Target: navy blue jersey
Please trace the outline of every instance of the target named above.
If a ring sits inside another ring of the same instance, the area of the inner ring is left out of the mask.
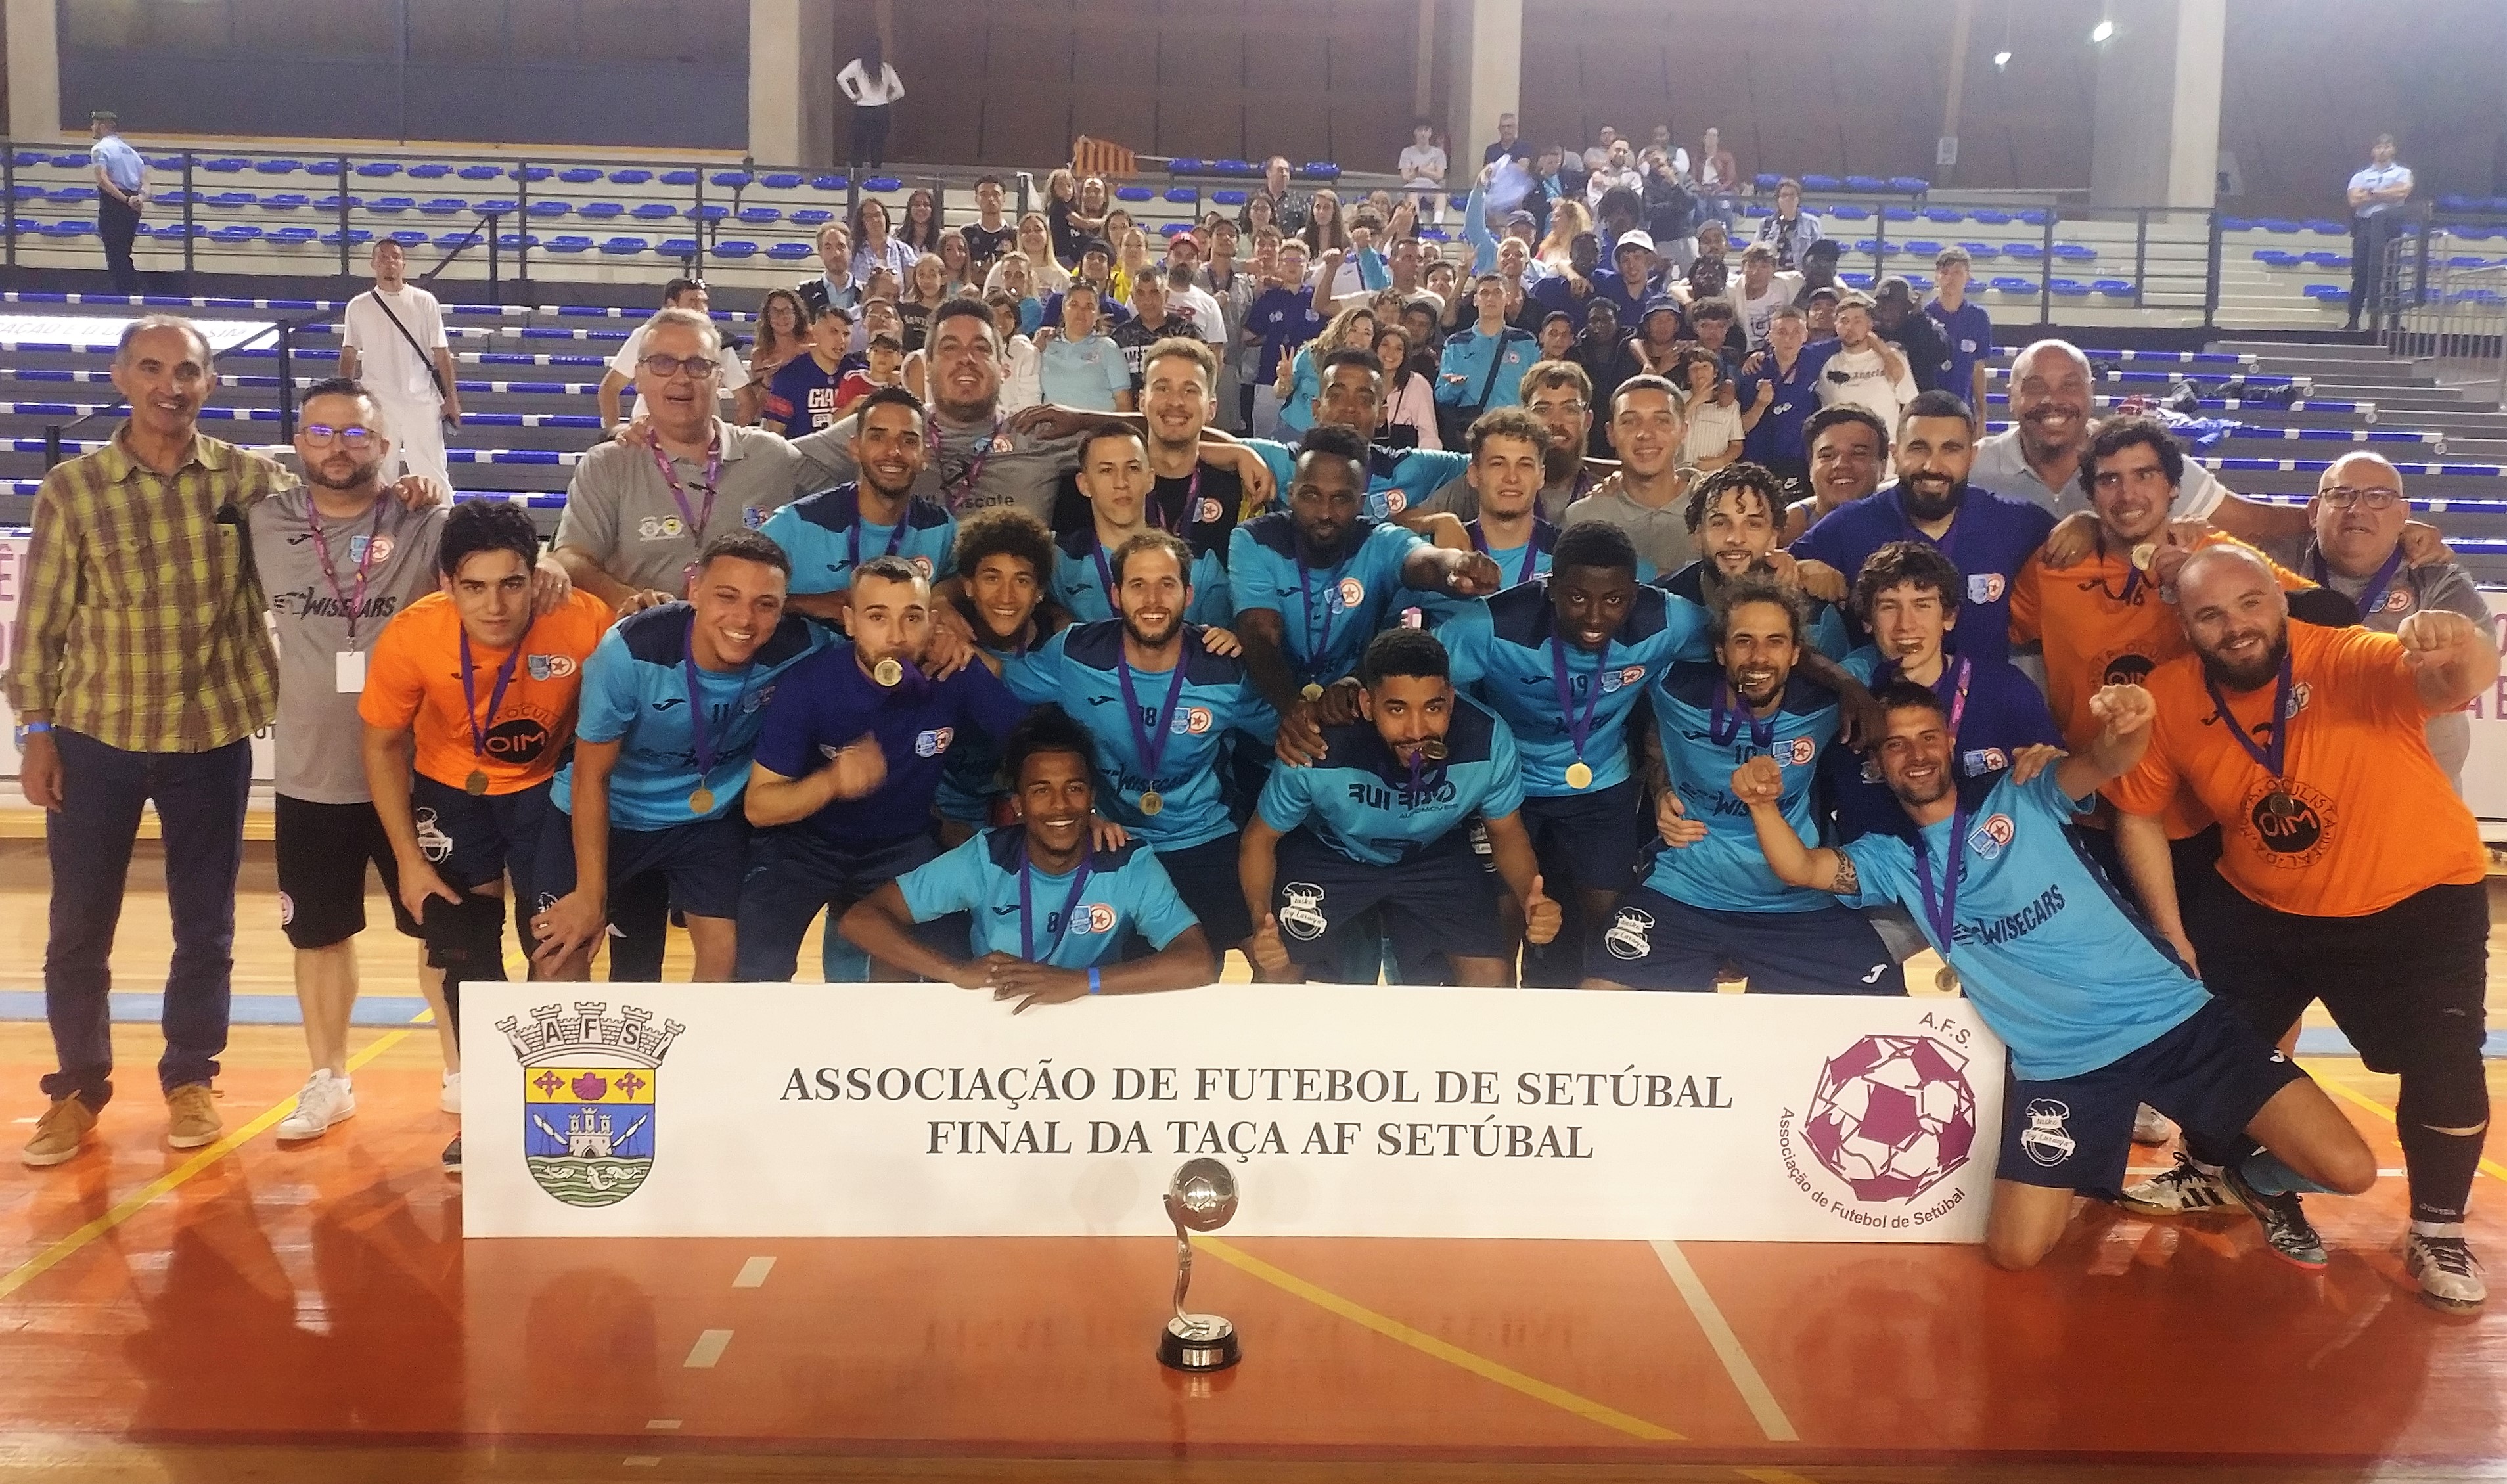
[[[2009,768],[2019,749],[2039,743],[2062,745],[2044,695],[2026,675],[2009,663],[1951,656],[1933,690],[1958,720],[1951,740],[1956,769],[1962,777],[1976,778]],[[1839,841],[1850,841],[1875,829],[1894,829],[1904,817],[1903,810],[1882,779],[1876,756],[1839,747],[1830,749],[1825,763]],[[1894,663],[1884,668],[1876,650],[1867,645],[1845,658],[1842,666],[1874,692],[1898,674]],[[1959,697],[1964,677],[1965,699]]]
[[[1760,373],[1737,378],[1735,389],[1738,406],[1745,412],[1756,405],[1761,383],[1772,386],[1771,400],[1756,424],[1745,433],[1743,458],[1781,469],[1806,462],[1807,452],[1803,436],[1804,425],[1821,407],[1818,395],[1820,374],[1838,345],[1834,341],[1803,345],[1789,373],[1780,369],[1773,351],[1764,351]]]
[[[926,578],[935,582],[949,576],[957,523],[939,504],[920,497],[910,497],[903,519],[891,526],[861,520],[855,484],[850,483],[794,501],[774,512],[760,531],[782,547],[792,563],[789,591],[797,596],[850,590],[855,566],[888,554],[902,557]]]
[[[977,727],[1000,742],[1028,710],[983,665],[972,665],[936,683],[911,671],[899,687],[883,687],[863,672],[851,643],[837,643],[813,654],[785,673],[765,712],[765,724],[754,752],[754,762],[786,778],[804,778],[866,734],[875,737],[887,762],[882,786],[861,799],[836,801],[795,825],[842,846],[890,841],[926,831],[947,750],[957,733]]]
[[[819,367],[814,355],[804,353],[778,369],[771,380],[760,424],[791,440],[830,427],[838,420],[837,392],[846,371],[842,363],[833,372]]]
[[[1973,390],[1973,372],[1976,365],[1993,354],[1993,325],[1988,311],[1969,299],[1956,310],[1948,310],[1937,300],[1926,305],[1924,312],[1938,327],[1946,353],[1940,369],[1940,385],[1966,400]],[[1973,409],[1979,420],[1983,421],[1983,408]]]
[[[1789,680],[1772,716],[1759,721],[1730,694],[1721,666],[1677,664],[1650,693],[1672,784],[1678,792],[1688,817],[1707,825],[1708,837],[1686,847],[1658,847],[1644,884],[1667,897],[1705,910],[1783,913],[1820,911],[1833,903],[1824,892],[1787,887],[1777,879],[1759,847],[1747,809],[1729,793],[1730,775],[1747,758],[1771,755],[1784,771],[1782,813],[1806,846],[1822,843],[1813,797],[1819,753],[1834,744],[1840,721],[1836,698],[1797,674]],[[1717,708],[1723,702],[1733,706],[1718,725]]]
[[[694,670],[711,767],[700,777],[685,660],[694,606],[682,600],[645,609],[621,620],[607,632],[585,664],[576,737],[583,742],[623,743],[608,781],[610,822],[624,830],[656,831],[734,812],[749,777],[749,759],[763,728],[763,713],[783,674],[834,641],[828,632],[798,614],[786,613],[743,671]],[[556,776],[552,800],[559,809],[571,814],[571,760]],[[688,800],[702,786],[713,794],[713,806],[700,815]]]
[[[1710,605],[1704,578],[1709,564],[1701,559],[1655,582],[1677,601],[1694,609],[1700,617],[1695,636],[1675,658],[1683,661],[1706,663],[1713,661],[1713,642],[1703,621]],[[1846,619],[1840,606],[1801,595],[1810,620],[1804,635],[1809,648],[1832,660],[1842,661],[1853,649]]]
[[[1152,851],[1140,841],[1088,856],[1084,881],[1078,868],[1057,875],[1046,874],[1028,861],[1023,824],[986,829],[897,880],[907,913],[918,923],[963,912],[970,915],[969,959],[996,952],[1061,968],[1086,969],[1119,962],[1126,943],[1136,937],[1161,950],[1197,923]]]
[[[1951,644],[1963,655],[1999,661],[2009,658],[2010,597],[2021,569],[2050,537],[2055,518],[2043,507],[1970,486],[1948,529],[1935,544],[1967,581]],[[1900,540],[1928,540],[1906,516],[1899,488],[1893,483],[1867,498],[1849,502],[1823,518],[1790,548],[1797,557],[1821,560],[1852,579],[1879,547]],[[1852,625],[1856,643],[1869,637],[1857,622]]]
[[[1278,512],[1239,525],[1232,537],[1228,568],[1234,607],[1239,614],[1259,608],[1281,614],[1284,624],[1283,653],[1299,680],[1327,684],[1353,671],[1366,644],[1405,600],[1401,570],[1411,553],[1429,545],[1421,537],[1398,525],[1359,519],[1344,537],[1337,560],[1327,566],[1305,568],[1292,516]]]
[[[1326,321],[1313,312],[1310,291],[1300,285],[1264,290],[1254,299],[1245,316],[1244,329],[1261,341],[1256,385],[1269,385],[1275,381],[1281,356],[1290,353],[1321,332]]]
[[[1555,635],[1547,575],[1462,607],[1438,632],[1450,655],[1453,679],[1508,721],[1522,755],[1525,792],[1539,798],[1606,789],[1627,779],[1629,767],[1627,723],[1649,681],[1661,673],[1703,626],[1703,612],[1676,604],[1658,588],[1640,585],[1634,605],[1601,654],[1591,653]],[[1571,787],[1565,773],[1580,759],[1594,774],[1586,790]],[[1577,726],[1591,718],[1580,750],[1572,732],[1567,708],[1572,706]],[[1561,702],[1558,670],[1566,670],[1566,703]]]
[[[1468,829],[1473,814],[1498,819],[1518,812],[1523,798],[1521,768],[1512,734],[1504,721],[1468,698],[1458,697],[1444,743],[1447,755],[1423,769],[1414,790],[1411,767],[1387,746],[1371,721],[1325,728],[1326,759],[1310,767],[1273,767],[1256,807],[1263,821],[1285,834],[1303,827],[1328,849],[1359,864],[1389,867],[1420,855],[1458,829]]]

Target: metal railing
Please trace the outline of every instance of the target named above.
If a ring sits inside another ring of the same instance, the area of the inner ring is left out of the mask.
[[[293,366],[294,337],[300,331],[332,318],[330,311],[317,311],[273,323],[216,352],[222,355],[244,349],[274,337],[277,366],[275,410],[279,428],[277,443],[292,443],[295,434],[297,380]],[[118,390],[112,397],[69,421],[45,425],[43,466],[47,473],[62,461],[66,435],[94,419],[110,416],[127,405],[127,398]]]
[[[2487,222],[2437,221],[2425,207],[2392,229],[2367,284],[2369,303],[2358,307],[2391,354],[2489,365],[2497,405],[2507,409],[2507,242],[2493,242]],[[2463,228],[2483,228],[2479,236],[2459,235]]]

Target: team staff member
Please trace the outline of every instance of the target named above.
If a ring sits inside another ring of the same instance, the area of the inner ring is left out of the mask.
[[[615,430],[622,422],[620,395],[630,384],[636,384],[639,400],[651,394],[640,382],[646,357],[653,352],[644,344],[654,321],[649,320],[629,335],[612,357],[596,391],[603,430]],[[735,419],[742,424],[754,423],[761,398],[737,351],[718,343],[716,378],[708,392],[708,411],[712,411],[712,398],[728,393],[735,397]],[[677,276],[665,285],[660,312],[681,310],[710,323],[708,290],[702,280]]]
[[[1359,720],[1326,729],[1326,760],[1307,768],[1273,770],[1244,834],[1240,865],[1246,907],[1259,924],[1249,951],[1261,979],[1294,982],[1374,950],[1373,914],[1379,912],[1406,983],[1440,983],[1431,960],[1442,957],[1452,983],[1488,986],[1512,984],[1511,948],[1491,882],[1474,847],[1474,817],[1484,821],[1496,874],[1527,908],[1527,937],[1546,945],[1560,929],[1560,908],[1546,896],[1521,817],[1521,769],[1509,728],[1496,714],[1455,692],[1444,646],[1432,634],[1399,627],[1374,636],[1362,659]],[[1365,929],[1362,941],[1346,942],[1354,923]]]
[[[694,952],[694,982],[728,982],[735,967],[735,929],[749,835],[739,806],[767,704],[781,675],[831,641],[824,629],[785,609],[790,559],[764,534],[734,530],[708,544],[689,601],[645,609],[622,621],[604,637],[586,665],[574,753],[556,777],[549,818],[535,855],[535,962],[543,978],[583,980],[606,923],[611,886],[651,872],[666,877],[672,907],[683,916]]]
[[[972,727],[1003,740],[1026,712],[988,669],[972,665],[935,681],[922,668],[933,639],[930,582],[905,560],[881,556],[857,568],[843,624],[852,641],[812,656],[783,676],[766,709],[744,808],[748,823],[766,832],[753,844],[739,904],[736,977],[743,981],[789,981],[807,929],[822,909],[843,910],[935,854],[929,816],[952,737]]]
[[[91,132],[93,142],[91,153],[99,208],[98,225],[115,292],[133,297],[142,291],[131,250],[145,204],[146,163],[144,157],[118,134],[118,116],[108,109],[91,112]]]
[[[1522,373],[1542,357],[1534,336],[1506,322],[1506,279],[1493,272],[1476,275],[1471,293],[1478,317],[1471,326],[1448,337],[1442,350],[1435,400],[1463,425],[1493,408],[1517,405]]]
[[[912,493],[926,462],[925,416],[921,403],[901,387],[883,387],[867,395],[849,423],[855,480],[783,505],[759,528],[790,557],[791,592],[789,605],[797,612],[831,621],[841,617],[855,571],[872,557],[896,557],[935,583],[948,577],[957,523],[939,504]]]
[[[445,971],[444,999],[457,1037],[462,981],[503,982],[504,878],[511,874],[517,902],[536,901],[533,869],[556,767],[572,739],[583,667],[612,621],[607,605],[580,589],[545,619],[533,615],[530,589],[539,537],[527,514],[512,503],[482,502],[458,506],[445,521],[437,552],[441,588],[393,618],[374,646],[360,705],[366,779],[398,866],[400,901],[421,925],[430,962]],[[461,1171],[458,1134],[443,1155],[449,1173]]]
[[[874,959],[921,976],[1017,1001],[1012,1012],[1102,994],[1138,994],[1198,987],[1212,982],[1212,953],[1206,935],[1173,887],[1155,852],[1139,840],[1107,850],[1092,843],[1093,767],[1089,736],[1056,707],[1045,707],[1020,723],[1003,744],[1005,773],[1013,782],[1017,822],[983,830],[950,851],[882,886],[845,912],[838,929]],[[972,923],[964,958],[926,947],[912,928],[963,913]],[[1127,959],[1125,950],[1136,938],[1152,952]]]
[[[1967,405],[1946,391],[1915,395],[1899,422],[1895,450],[1897,481],[1871,498],[1843,506],[1814,525],[1792,548],[1796,557],[1816,559],[1843,573],[1857,573],[1878,548],[1894,540],[1922,538],[1939,548],[1963,574],[1969,621],[1957,637],[1963,655],[1999,661],[2008,657],[2011,588],[2031,557],[2044,545],[2054,522],[2047,512],[1970,483],[1975,427]]]
[[[1117,578],[1108,555],[1144,532],[1170,530],[1151,502],[1154,491],[1146,439],[1128,423],[1110,421],[1081,439],[1076,486],[1086,505],[1087,520],[1059,540],[1052,598],[1080,622],[1098,622],[1114,616],[1113,595]],[[1232,614],[1221,548],[1206,539],[1187,544],[1186,578],[1194,596],[1184,621],[1199,625],[1225,625]]]
[[[2292,623],[2277,575],[2250,549],[2225,545],[2195,552],[2176,578],[2192,653],[2161,665],[2147,682],[2158,712],[2147,756],[2107,790],[2123,815],[2119,845],[2157,927],[2201,970],[2208,989],[2264,1037],[2278,1037],[2319,997],[2372,1070],[2401,1075],[2396,1120],[2413,1197],[2405,1265],[2433,1305],[2459,1311],[2479,1308],[2487,1292],[2463,1226],[2489,1109],[2482,1058],[2488,939],[2487,856],[2477,825],[2427,749],[2424,720],[2488,693],[2499,675],[2499,653],[2483,626],[2445,609],[2414,613],[2391,634]],[[2191,790],[2223,823],[2222,881],[2185,889],[2189,910],[2181,916],[2157,816],[2178,790]],[[2259,1217],[2276,1253],[2311,1267],[2326,1260],[2295,1196],[2259,1192],[2228,1171],[2227,1187]],[[2218,1163],[2220,1152],[2194,1140],[2195,1155]]]
[[[446,427],[461,425],[461,413],[455,369],[437,300],[428,290],[407,283],[405,250],[396,240],[379,237],[371,254],[374,288],[351,299],[343,313],[343,341],[337,375],[363,381],[381,408],[382,426],[391,435],[400,470],[451,484],[445,442]]]
[[[1071,617],[1048,599],[1055,550],[1043,525],[1022,510],[1007,507],[976,513],[960,527],[953,556],[960,589],[950,602],[972,633],[974,648],[996,665],[1007,656],[1027,653],[1068,625]],[[952,740],[936,798],[942,844],[955,847],[982,826],[1012,821],[1008,787],[999,780],[999,749],[979,730],[962,730]]]
[[[1984,1020],[2009,1048],[2012,1075],[1985,1243],[1988,1258],[2005,1269],[2033,1268],[2062,1240],[2077,1192],[2112,1198],[2126,1170],[2135,1109],[2146,1100],[2230,1147],[2268,1151],[2245,1158],[2246,1178],[2281,1183],[2297,1177],[2354,1194],[2374,1184],[2376,1162],[2346,1119],[2305,1074],[2221,1006],[2115,897],[2062,828],[2101,785],[2131,770],[2149,741],[2153,703],[2138,687],[2110,686],[2092,701],[2102,730],[2085,752],[1962,780],[1955,772],[1945,711],[1930,689],[1903,682],[1880,697],[1887,726],[1876,750],[1905,821],[1837,849],[1808,849],[1781,808],[1785,782],[1773,758],[1751,758],[1730,778],[1774,875],[1792,886],[1830,892],[1854,907],[1895,902],[1915,913]]]
[[[198,433],[199,410],[217,383],[206,340],[187,319],[149,313],[124,329],[110,373],[130,413],[105,448],[55,466],[37,492],[7,695],[18,720],[21,793],[44,812],[51,886],[44,986],[57,1067],[41,1084],[51,1102],[23,1154],[30,1166],[73,1159],[112,1093],[108,966],[143,804],[155,805],[168,856],[186,863],[166,883],[174,947],[164,990],[164,1051],[158,1066],[174,1148],[210,1144],[222,1131],[210,1087],[227,1035],[235,892],[251,770],[249,737],[271,721],[279,682],[264,615],[265,590],[244,544],[250,508],[295,482],[277,462]],[[442,488],[403,480],[401,500],[442,502]]]
[[[1674,664],[1647,693],[1664,749],[1669,790],[1679,793],[1682,814],[1707,826],[1701,838],[1656,851],[1644,883],[1624,897],[1587,957],[1586,987],[1714,992],[1719,972],[1727,965],[1747,977],[1752,994],[1905,994],[1906,986],[1895,958],[1867,921],[1826,894],[1780,881],[1732,816],[1743,803],[1729,784],[1738,764],[1762,758],[1780,771],[1776,809],[1801,845],[1825,838],[1811,803],[1820,753],[1835,745],[1841,716],[1836,698],[1796,675],[1798,661],[1808,648],[1803,607],[1798,597],[1764,576],[1729,579],[1709,617],[1715,664]]]

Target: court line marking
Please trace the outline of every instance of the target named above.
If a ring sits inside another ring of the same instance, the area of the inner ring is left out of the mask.
[[[2398,1124],[2398,1116],[2395,1110],[2302,1062],[2302,1066],[2317,1083],[2343,1099],[2376,1113],[2386,1122]],[[2479,1162],[2479,1170],[2502,1181],[2507,1181],[2507,1166],[2485,1156]]]
[[[649,1420],[645,1426],[648,1430],[675,1430],[680,1429],[682,1425],[681,1420],[673,1418],[668,1419],[658,1418]]]
[[[1656,1240],[1649,1244],[1679,1291],[1733,1385],[1769,1441],[1799,1442],[1799,1436],[1699,1276],[1676,1243]]]
[[[731,1284],[734,1288],[758,1288],[764,1285],[777,1260],[774,1256],[752,1256],[745,1261]]]
[[[726,1329],[708,1329],[701,1332],[683,1363],[683,1368],[714,1368],[731,1341],[734,1331]]]
[[[1621,1433],[1650,1441],[1688,1441],[1683,1434],[1544,1382],[1392,1319],[1254,1257],[1220,1239],[1203,1236],[1195,1247],[1245,1273],[1339,1317],[1489,1381]]]

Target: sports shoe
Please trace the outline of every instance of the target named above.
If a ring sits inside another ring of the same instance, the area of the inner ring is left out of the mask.
[[[45,1168],[67,1162],[81,1151],[86,1138],[97,1123],[96,1111],[76,1096],[54,1099],[37,1123],[36,1130],[20,1155],[27,1167]]]
[[[2429,1235],[2415,1229],[2406,1236],[2404,1258],[2407,1273],[2418,1282],[2424,1301],[2450,1312],[2467,1313],[2479,1311],[2486,1302],[2486,1286],[2480,1263],[2461,1235],[2461,1226],[2451,1226],[2452,1235]]]
[[[2258,1190],[2235,1170],[2222,1170],[2220,1179],[2262,1226],[2268,1247],[2278,1257],[2307,1270],[2322,1270],[2329,1261],[2323,1243],[2305,1215],[2300,1197],[2295,1194],[2268,1195]]]
[[[186,1083],[165,1094],[169,1117],[167,1142],[175,1149],[197,1148],[214,1142],[223,1133],[222,1121],[215,1105],[214,1094],[208,1083]]]
[[[462,1172],[462,1142],[459,1135],[455,1135],[443,1151],[442,1160],[443,1167],[448,1176],[458,1177]]]
[[[457,1070],[449,1070],[443,1073],[439,1101],[440,1109],[447,1113],[458,1114],[460,1110],[461,1085],[461,1073]]]
[[[2216,1173],[2198,1164],[2180,1148],[2172,1169],[2122,1191],[2119,1204],[2142,1214],[2168,1216],[2206,1213],[2226,1207],[2233,1197]]]
[[[2134,1143],[2146,1145],[2163,1145],[2177,1136],[2178,1129],[2174,1122],[2148,1104],[2141,1104],[2137,1107],[2131,1139]]]
[[[328,1128],[354,1115],[356,1108],[350,1082],[324,1069],[313,1070],[298,1097],[296,1108],[275,1126],[275,1138],[282,1141],[305,1140],[319,1138]]]

